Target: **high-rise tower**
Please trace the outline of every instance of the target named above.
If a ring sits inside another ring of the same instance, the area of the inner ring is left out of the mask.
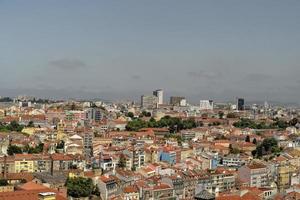
[[[158,99],[158,103],[159,105],[163,104],[163,90],[162,89],[158,89],[158,90],[153,91],[153,95],[157,97]]]

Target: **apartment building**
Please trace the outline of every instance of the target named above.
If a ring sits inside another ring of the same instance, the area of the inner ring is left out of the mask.
[[[234,188],[235,188],[236,184],[236,176],[235,171],[232,171],[221,168],[218,168],[214,170],[209,170],[198,179],[196,189],[195,188],[196,193],[198,193],[204,190],[208,191],[211,193],[216,193],[229,191]]]
[[[236,168],[240,167],[246,163],[246,162],[245,158],[239,155],[229,155],[227,156],[222,158],[222,165],[228,167],[236,167]]]
[[[253,163],[251,164],[245,165],[238,169],[238,177],[240,181],[241,181],[243,185],[247,185],[251,187],[263,187],[268,186],[268,172],[267,168],[264,164],[258,163]]]
[[[100,191],[101,197],[103,200],[107,200],[110,199],[118,194],[120,191],[118,192],[119,187],[118,186],[116,177],[109,175],[104,175],[100,177],[98,181],[98,186]]]
[[[142,97],[141,95],[141,107],[144,109],[152,109],[150,110],[157,108],[158,104],[158,97],[154,96],[147,96],[143,95]]]
[[[46,155],[36,154],[17,154],[14,156],[15,166],[15,171],[16,173],[25,172],[49,172],[51,168],[51,161],[50,156]]]

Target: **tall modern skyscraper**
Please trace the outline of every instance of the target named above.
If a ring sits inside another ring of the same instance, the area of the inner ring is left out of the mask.
[[[153,91],[153,95],[157,97],[158,99],[158,103],[159,105],[163,104],[163,90],[162,89],[158,89],[158,90]]]
[[[237,98],[237,110],[245,110],[245,100],[242,98]]]

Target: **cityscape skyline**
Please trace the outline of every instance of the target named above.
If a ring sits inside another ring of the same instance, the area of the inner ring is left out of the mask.
[[[137,0],[94,1],[80,0],[0,0],[0,153],[0,200],[186,200],[300,200],[300,56],[300,0],[254,0],[248,1],[232,0],[203,1],[199,0],[153,0],[149,1]]]
[[[291,1],[287,4],[279,1],[255,1],[240,3],[235,1],[211,2],[191,1],[187,4],[179,1],[151,2],[132,1],[126,2],[94,2],[87,4],[76,2],[46,1],[42,2],[29,0],[25,2],[0,1],[1,44],[5,47],[0,50],[1,59],[0,66],[3,75],[0,82],[0,95],[5,96],[15,96],[21,94],[35,95],[39,97],[72,98],[103,98],[111,100],[132,99],[138,100],[141,94],[150,94],[153,88],[164,88],[169,96],[184,96],[192,102],[196,102],[200,99],[216,99],[222,101],[229,101],[240,95],[250,101],[273,101],[285,103],[299,103],[300,70],[298,53],[300,40],[299,15],[300,1]]]

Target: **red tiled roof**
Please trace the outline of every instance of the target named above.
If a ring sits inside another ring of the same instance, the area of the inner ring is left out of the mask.
[[[38,195],[39,193],[48,192],[54,192],[50,189],[46,189],[44,190],[35,190],[23,191],[5,192],[0,193],[0,200],[16,200],[20,199],[29,200],[38,200]],[[56,200],[67,200],[67,199],[60,195],[56,194]]]
[[[274,159],[274,160],[278,162],[282,162],[287,160],[288,159],[282,156],[279,156]]]
[[[23,121],[25,120],[28,121],[30,120],[35,121],[42,121],[46,119],[46,116],[44,115],[23,115],[19,118]]]
[[[18,186],[19,189],[24,190],[39,190],[48,189],[47,187],[40,184],[39,184],[32,182],[28,182],[20,186]]]
[[[154,186],[153,189],[154,190],[158,190],[171,189],[171,188],[172,187],[167,184],[161,183],[159,184]]]
[[[60,161],[67,160],[71,161],[69,160],[73,160],[73,158],[69,155],[62,154],[56,153],[54,154],[52,154],[51,157],[54,161],[58,161],[59,160]]]
[[[25,159],[30,160],[50,160],[50,156],[49,155],[37,154],[15,154],[14,156],[15,160],[21,160]]]
[[[7,179],[10,180],[20,180],[24,179],[28,182],[33,180],[34,178],[32,174],[30,173],[8,173],[7,175]]]
[[[124,193],[137,193],[138,191],[136,187],[132,186],[127,186],[129,187],[125,187],[123,190]]]
[[[251,169],[259,169],[266,168],[266,166],[262,164],[258,163],[253,163],[255,164],[247,165],[247,167],[249,167]]]
[[[247,192],[247,193],[241,196],[237,194],[228,194],[222,195],[222,194],[218,197],[216,197],[216,200],[260,200],[261,198],[256,194],[251,192]]]
[[[91,178],[95,177],[95,173],[92,171],[87,171],[85,172],[84,173],[85,178],[86,177],[90,177]]]
[[[110,181],[115,181],[115,178],[112,176],[106,176],[104,175],[100,177],[100,180],[105,183],[109,182]]]

